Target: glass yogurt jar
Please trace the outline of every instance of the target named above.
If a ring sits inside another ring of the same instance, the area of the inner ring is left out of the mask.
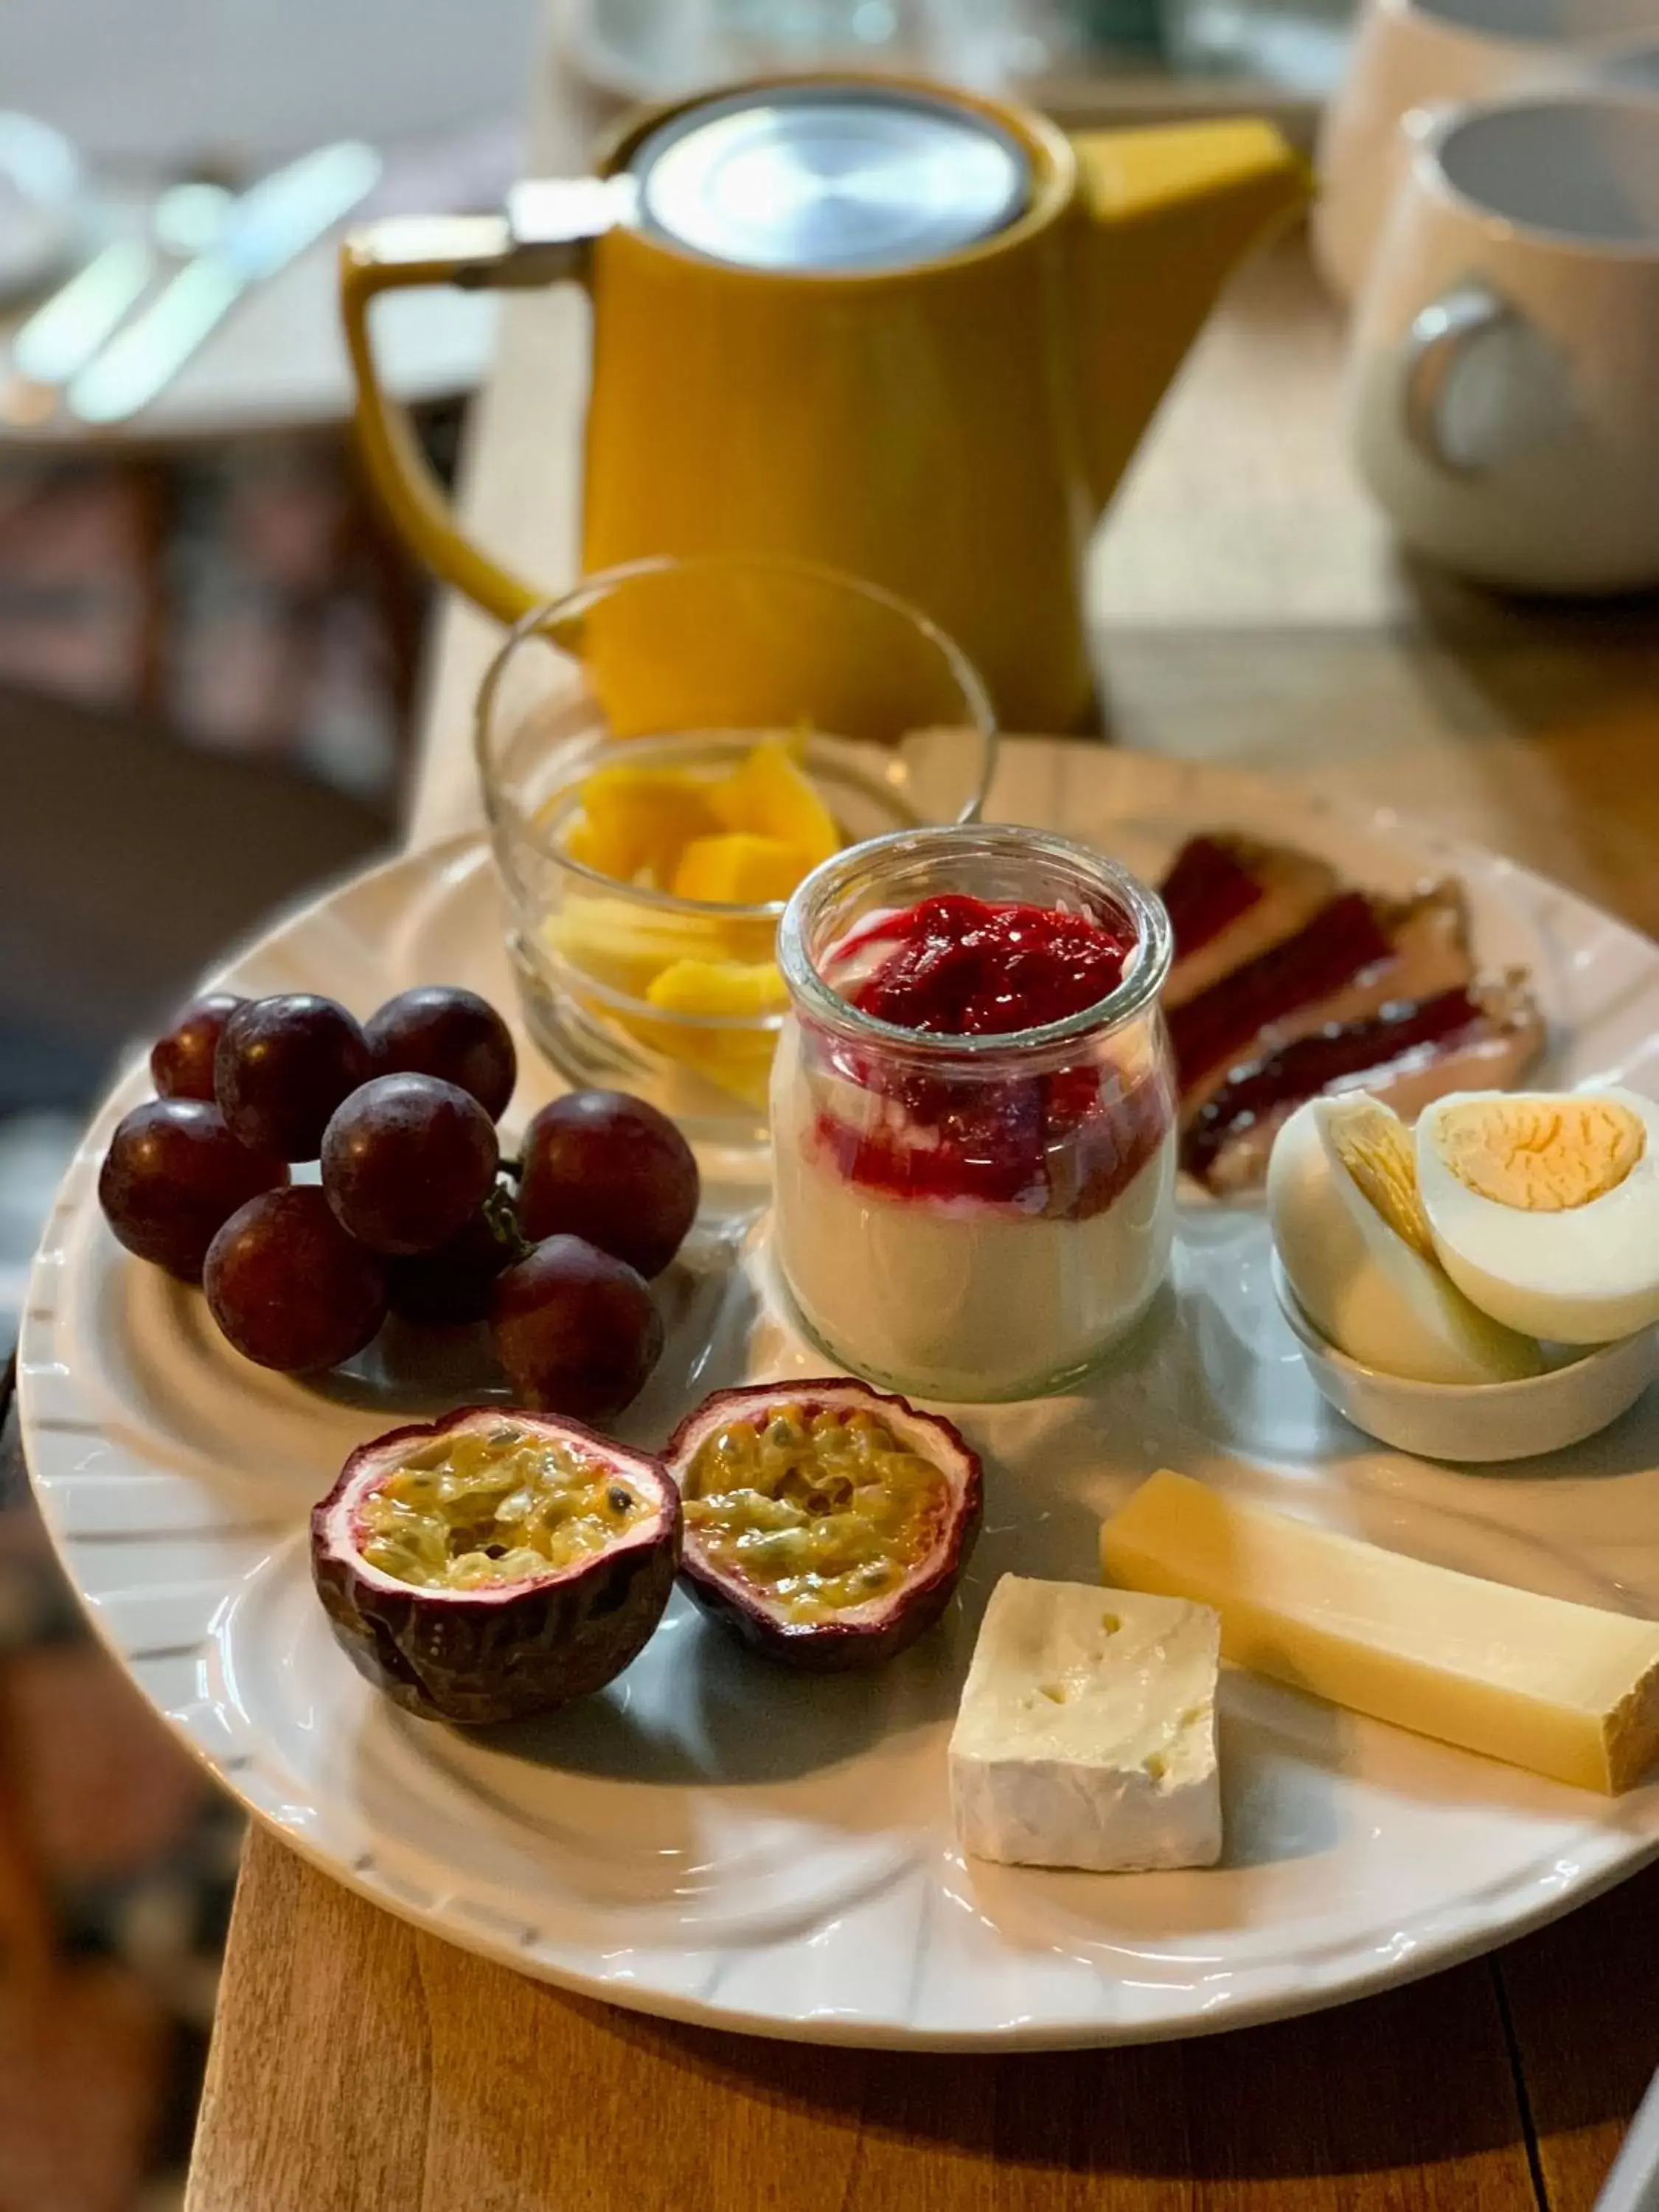
[[[1172,1236],[1176,1159],[1175,1075],[1158,998],[1172,959],[1170,922],[1158,897],[1118,866],[1064,838],[1018,827],[928,828],[878,837],[827,860],[793,894],[779,931],[779,963],[793,1008],[775,1060],[771,1092],[776,1262],[801,1322],[823,1351],[866,1378],[931,1399],[981,1401],[1039,1395],[1086,1371],[1143,1314],[1166,1273]]]

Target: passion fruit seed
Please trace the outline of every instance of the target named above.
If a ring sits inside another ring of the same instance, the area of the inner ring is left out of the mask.
[[[709,1432],[693,1457],[684,1486],[685,1520],[711,1565],[764,1592],[770,1606],[793,1624],[817,1624],[893,1591],[932,1551],[951,1509],[950,1485],[939,1466],[909,1449],[883,1420],[865,1409],[775,1404],[758,1419],[738,1417]]]
[[[601,1551],[653,1509],[611,1468],[571,1445],[504,1423],[493,1430],[456,1433],[416,1449],[364,1497],[357,1516],[362,1556],[369,1565],[414,1587],[468,1589],[526,1581],[560,1571]]]

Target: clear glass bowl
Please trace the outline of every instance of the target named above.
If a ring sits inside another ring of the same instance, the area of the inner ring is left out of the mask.
[[[789,561],[732,557],[646,562],[602,574],[520,623],[487,673],[477,703],[476,741],[513,962],[531,1035],[571,1084],[617,1086],[649,1099],[678,1120],[699,1153],[707,1180],[759,1188],[767,1176],[768,1073],[788,1002],[774,961],[783,898],[685,897],[672,888],[690,830],[728,840],[714,855],[719,872],[735,852],[733,825],[756,823],[738,858],[769,864],[785,846],[809,869],[816,814],[800,800],[800,775],[827,807],[843,846],[903,826],[975,819],[995,763],[994,722],[981,679],[948,637],[905,603],[853,579]],[[761,788],[734,799],[732,777],[757,758],[766,758]]]
[[[1166,1273],[1173,1232],[1176,1124],[1173,1061],[1158,1000],[1172,957],[1170,921],[1158,897],[1121,868],[1071,841],[1036,830],[1003,826],[898,833],[839,856],[816,871],[789,902],[780,939],[780,962],[794,1008],[773,1070],[774,1250],[781,1278],[806,1332],[832,1357],[868,1378],[929,1399],[979,1401],[1035,1396],[1060,1388],[1090,1369],[1144,1314]],[[869,920],[943,892],[1085,915],[1121,932],[1133,945],[1120,983],[1106,998],[1063,1019],[1010,1033],[950,1036],[902,1028],[861,1011],[836,988],[858,960],[842,949]]]

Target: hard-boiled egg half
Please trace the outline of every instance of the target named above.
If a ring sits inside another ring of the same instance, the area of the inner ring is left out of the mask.
[[[1308,1102],[1287,1120],[1273,1145],[1267,1180],[1267,1205],[1284,1274],[1310,1320],[1337,1349],[1365,1365],[1402,1378],[1458,1385],[1508,1381],[1541,1373],[1545,1364],[1538,1343],[1480,1310],[1440,1265],[1419,1191],[1411,1132],[1392,1109],[1362,1091]]]
[[[1597,1344],[1633,1334],[1659,1322],[1659,1106],[1630,1091],[1612,1087],[1592,1092],[1561,1094],[1480,1092],[1453,1094],[1426,1108],[1418,1124],[1415,1167],[1435,1251],[1454,1282],[1485,1310],[1513,1328],[1570,1345]]]

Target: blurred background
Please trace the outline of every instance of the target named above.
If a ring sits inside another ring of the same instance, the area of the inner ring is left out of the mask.
[[[218,332],[126,419],[74,382],[100,312],[182,268],[255,179],[344,139],[374,152],[352,212],[494,207],[520,163],[520,120],[535,70],[574,70],[600,108],[767,66],[886,64],[1031,93],[1066,119],[1263,108],[1302,128],[1340,70],[1348,0],[580,0],[551,19],[538,0],[5,0],[0,20],[0,1356],[11,1346],[28,1256],[83,1117],[117,1060],[227,948],[274,908],[394,842],[415,745],[429,590],[368,503],[355,464],[326,235],[252,287]],[[86,1636],[52,1570],[9,1428],[0,1492],[0,2212],[156,2212],[179,2203],[240,1829]],[[459,296],[414,300],[386,326],[391,377],[441,472],[455,467],[469,396],[489,368],[492,303]]]
[[[428,587],[368,507],[353,463],[329,241],[271,277],[140,416],[116,428],[82,422],[15,362],[17,335],[70,277],[122,246],[153,256],[152,285],[186,257],[156,210],[188,211],[176,188],[204,185],[206,212],[272,168],[347,135],[377,149],[380,205],[491,205],[517,167],[520,116],[542,21],[535,0],[9,0],[0,13],[0,106],[63,137],[0,130],[0,1356],[9,1356],[28,1256],[82,1119],[119,1055],[267,912],[391,842],[408,757]],[[89,1639],[52,1568],[9,1424],[0,1472],[0,2212],[158,2212],[179,2202],[240,1838],[240,1824]],[[398,378],[434,460],[450,467],[465,399],[489,361],[489,311],[447,316],[398,332]]]

